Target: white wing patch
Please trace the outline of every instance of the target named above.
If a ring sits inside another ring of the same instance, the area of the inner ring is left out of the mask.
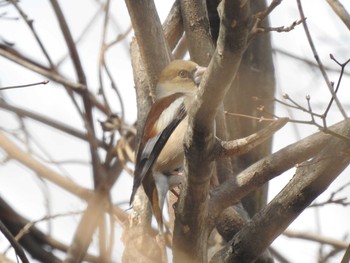
[[[184,100],[184,98],[182,97],[180,97],[170,104],[169,107],[162,112],[158,120],[155,124],[156,130],[161,132],[163,130],[174,120],[178,111],[177,109],[180,107]]]

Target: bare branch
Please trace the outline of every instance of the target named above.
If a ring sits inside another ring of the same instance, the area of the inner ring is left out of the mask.
[[[14,89],[21,88],[30,87],[40,85],[45,85],[49,83],[49,81],[47,80],[39,82],[36,83],[33,83],[21,85],[12,86],[4,87],[0,87],[0,90]]]
[[[85,86],[86,86],[86,79],[84,71],[82,67],[78,52],[67,23],[66,22],[64,15],[57,1],[58,0],[50,0],[52,6],[57,17],[60,26],[64,37],[74,65],[78,77],[79,83],[80,83]]]
[[[160,21],[153,1],[136,1],[126,0],[126,4],[131,18],[136,38],[143,63],[149,82],[151,95],[158,80],[159,75],[161,71],[171,60],[171,53],[166,41]],[[152,29],[152,34],[149,34],[149,29]]]
[[[245,154],[246,153],[272,136],[276,131],[280,129],[288,122],[288,118],[280,118],[280,119],[273,121],[270,125],[265,127],[261,130],[247,137],[231,141],[221,141],[218,139],[217,143],[220,145],[216,146],[219,148],[217,157],[228,157],[228,156]]]
[[[77,228],[72,242],[70,247],[68,251],[64,262],[67,263],[80,262],[82,261],[91,242],[92,236],[97,226],[100,222],[104,216],[107,209],[109,205],[109,201],[108,194],[103,191],[97,190],[89,201],[87,208],[81,219],[79,224]]]
[[[70,81],[56,72],[30,59],[24,55],[12,48],[0,43],[0,55],[12,61],[25,67],[46,77],[73,89],[85,89],[84,85]]]
[[[186,34],[186,38],[188,45],[190,55],[192,61],[194,61],[200,65],[204,66],[208,65],[213,54],[215,48],[210,35],[209,26],[209,22],[207,17],[207,13],[204,1],[198,0],[180,0],[181,6],[181,11],[185,30]]]
[[[10,0],[10,1],[15,7],[22,17],[30,29],[30,30],[34,36],[40,48],[50,65],[51,69],[53,69],[55,68],[54,64],[51,59],[48,53],[48,52],[44,46],[44,45],[36,31],[33,24],[34,24],[32,19],[31,21],[28,17],[20,7],[17,2],[16,0]]]
[[[181,38],[183,34],[183,24],[180,7],[180,0],[175,0],[173,5],[166,19],[163,24],[164,34],[165,37],[168,43],[170,50],[173,50],[176,46]]]
[[[273,0],[270,4],[265,10],[260,12],[255,15],[255,17],[260,19],[261,21],[265,19],[277,6],[281,4],[282,0]]]
[[[126,215],[116,208],[113,210],[111,207],[111,201],[109,196],[110,190],[114,185],[123,170],[123,166],[120,162],[116,161],[107,171],[106,180],[102,181],[98,187],[94,192],[93,196],[88,200],[88,204],[87,208],[81,218],[78,226],[74,235],[72,243],[67,253],[66,258],[64,262],[80,262],[83,258],[90,245],[93,235],[96,229],[100,224],[104,217],[107,212],[115,212],[119,215],[125,216]]]
[[[292,53],[286,50],[281,49],[277,47],[275,47],[274,46],[273,51],[284,56],[303,62],[312,67],[318,67],[318,64],[311,60],[302,57]],[[339,69],[331,67],[325,66],[324,65],[324,69],[327,71],[335,72],[339,73]],[[344,74],[349,76],[350,74],[350,73],[345,71]]]
[[[341,263],[345,263],[349,262],[350,258],[350,244],[349,244],[343,257]]]
[[[334,91],[330,81],[322,63],[318,55],[316,48],[312,39],[311,34],[308,28],[305,15],[304,14],[301,2],[300,0],[297,0],[298,7],[301,18],[302,22],[303,20],[303,25],[305,33],[307,37],[308,41],[313,53],[315,59],[319,66],[319,68],[325,81],[328,88],[338,107],[344,118],[347,118],[347,115]]]
[[[3,223],[4,222],[0,221],[0,230],[4,235],[10,243],[14,249],[16,253],[19,257],[23,263],[29,263],[29,261],[26,256],[22,248],[15,239],[11,233],[6,227]]]
[[[91,194],[89,190],[82,187],[76,184],[72,181],[63,177],[54,171],[45,166],[23,151],[7,138],[4,134],[0,133],[0,147],[12,158],[18,161],[30,169],[34,171],[40,176],[54,183],[69,192],[85,200],[89,198]]]
[[[287,26],[273,27],[261,27],[257,28],[258,31],[267,32],[269,32],[274,31],[279,33],[284,32],[289,32],[295,28],[297,26],[302,23],[303,23],[303,20],[297,20],[299,21],[294,21],[291,25]]]
[[[255,260],[273,241],[277,236],[281,234],[294,219],[319,195],[325,190],[350,163],[349,144],[337,138],[333,137],[327,140],[324,148],[310,161],[307,161],[297,168],[296,174],[280,193],[245,226],[237,233],[230,243],[232,253],[229,257],[230,262],[242,260],[251,262]],[[349,125],[347,125],[339,132],[349,136],[350,134]]]
[[[326,201],[314,203],[309,206],[310,207],[318,207],[330,204],[336,204],[344,206],[346,206],[350,205],[350,202],[345,202],[347,201],[347,197],[339,198],[336,199],[335,196],[345,189],[347,187],[350,185],[350,183],[346,183],[348,184],[345,184],[330,194],[329,198]]]
[[[350,31],[350,16],[346,9],[344,7],[340,2],[341,1],[335,0],[327,0],[328,4],[330,5],[333,10],[344,23]]]
[[[210,162],[215,143],[214,130],[214,121],[217,113],[222,103],[224,97],[238,70],[243,53],[246,48],[249,29],[249,2],[245,1],[221,1],[221,24],[218,45],[208,68],[208,73],[204,75],[198,94],[198,99],[195,101],[189,114],[189,129],[185,139],[185,170],[188,176],[188,185],[184,185],[183,193],[180,197],[179,203],[177,209],[177,216],[175,221],[174,238],[174,260],[181,262],[192,260],[205,262],[207,256],[206,243],[208,232],[207,225],[205,224],[208,210],[208,196],[210,183],[211,173],[213,169],[213,162]]]
[[[22,109],[18,107],[11,105],[7,103],[2,100],[0,100],[0,108],[13,112],[21,116],[29,118],[49,126],[61,131],[67,134],[86,141],[88,140],[87,135],[83,132],[58,121],[49,118],[32,112],[27,110]],[[103,148],[104,148],[104,144],[102,141],[98,141],[99,146]]]
[[[96,187],[105,180],[106,176],[105,172],[101,164],[100,158],[97,152],[97,148],[98,148],[95,135],[94,125],[94,121],[92,113],[92,106],[88,90],[87,88],[83,90],[82,95],[84,106],[85,112],[82,116],[87,130],[88,137],[93,171],[94,186]],[[87,87],[86,78],[79,56],[78,52],[69,28],[63,13],[57,0],[50,0],[51,4],[53,8],[59,23],[61,30],[66,42],[79,82],[80,83]]]
[[[348,247],[349,243],[345,241],[342,241],[331,238],[309,233],[298,231],[288,230],[288,229],[283,232],[283,235],[288,237],[291,238],[295,238],[302,239],[319,243],[324,244],[330,245],[336,248],[341,249],[345,249]]]
[[[335,140],[332,136],[319,132],[286,147],[260,160],[243,171],[236,177],[229,180],[215,189],[211,195],[209,213],[215,218],[226,208],[239,202],[241,198],[270,180],[296,165],[310,158],[323,149],[330,139]],[[336,133],[340,133],[350,124],[350,120],[345,120],[329,128]]]

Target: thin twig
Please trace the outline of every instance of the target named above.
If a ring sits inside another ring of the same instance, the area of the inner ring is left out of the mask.
[[[264,32],[272,32],[272,31],[280,33],[285,32],[289,32],[295,28],[298,25],[304,22],[302,21],[304,20],[296,20],[298,21],[294,21],[291,25],[287,26],[273,27],[259,27],[258,30]]]
[[[49,118],[18,107],[12,105],[0,100],[0,108],[13,112],[21,116],[23,116],[34,120],[59,130],[65,133],[78,138],[86,141],[88,140],[87,135],[87,134],[83,132],[58,121]],[[101,147],[105,147],[102,141],[98,141],[98,145]]]
[[[86,86],[86,79],[84,71],[80,60],[79,55],[77,50],[69,28],[63,13],[57,0],[50,0],[52,6],[56,15],[68,48],[77,75],[80,83]]]
[[[345,69],[345,68],[350,61],[350,59],[343,63],[341,63],[335,59],[335,57],[331,54],[330,53],[330,58],[338,64],[341,68],[341,70],[338,81],[336,88],[334,91],[334,92],[336,95],[339,89],[340,85]],[[334,97],[332,97],[323,115],[326,117],[330,109],[334,99]]]
[[[104,169],[102,169],[100,158],[97,152],[97,144],[95,134],[93,118],[92,111],[92,107],[90,99],[89,94],[85,89],[82,94],[83,101],[85,112],[86,113],[82,116],[84,121],[88,136],[90,151],[92,162],[94,185],[95,187],[103,181],[106,176]],[[85,73],[84,72],[79,55],[72,36],[66,20],[60,6],[56,0],[50,0],[58,20],[70,54],[79,82],[85,86],[87,86]]]
[[[350,205],[350,202],[345,202],[347,199],[347,197],[335,199],[335,196],[342,191],[347,187],[350,186],[350,182],[346,184],[345,184],[333,192],[331,194],[327,200],[323,202],[311,204],[309,207],[316,207],[323,206],[329,204],[339,204],[345,206],[346,206]]]
[[[50,81],[46,80],[44,81],[43,81],[35,83],[26,84],[22,85],[10,86],[4,87],[0,87],[0,90],[14,89],[21,88],[30,87],[40,85],[45,85],[49,83],[49,82]]]
[[[268,7],[264,10],[256,14],[255,17],[260,19],[261,21],[265,19],[278,5],[283,1],[281,0],[273,0]]]
[[[296,120],[290,119],[289,122],[291,123],[295,123],[313,125],[315,126],[325,133],[329,134],[346,141],[350,143],[350,138],[347,136],[343,136],[345,135],[338,134],[328,129],[327,124],[327,115],[314,113],[311,107],[310,98],[311,100],[310,96],[306,96],[306,98],[308,105],[308,109],[302,106],[294,100],[287,94],[283,94],[283,98],[290,102],[290,104],[275,98],[271,99],[262,99],[257,97],[253,97],[254,100],[274,101],[278,103],[286,106],[290,108],[296,109],[301,111],[306,112],[311,115],[311,120],[307,121],[301,120]],[[322,125],[316,122],[315,116],[321,119],[322,121]],[[268,112],[264,112],[271,115],[276,118],[280,118],[279,117],[274,115],[274,114]],[[261,107],[257,110],[263,111],[263,107]]]
[[[121,114],[121,120],[124,121],[125,119],[125,108],[123,100],[120,92],[116,85],[116,83],[113,78],[112,74],[110,72],[109,68],[108,68],[106,63],[104,59],[104,68],[106,72],[108,77],[109,77],[112,90],[114,90],[118,98],[119,104],[120,104]]]
[[[75,212],[70,212],[60,213],[52,215],[48,215],[44,216],[41,218],[30,222],[25,225],[18,233],[15,238],[18,242],[23,238],[23,236],[30,232],[30,229],[34,227],[38,223],[54,219],[58,218],[63,217],[69,216],[82,214],[85,211],[79,211]]]
[[[300,0],[297,0],[297,3],[300,15],[302,20],[303,20],[303,24],[304,30],[313,53],[314,57],[318,64],[323,77],[331,94],[335,101],[340,111],[344,118],[347,118],[347,115],[344,109],[336,95],[330,82],[327,74],[321,61],[319,57],[315,46],[312,39],[310,31],[309,31],[305,16],[303,10],[302,5]]]
[[[295,231],[289,230],[285,230],[282,234],[290,238],[297,238],[320,243],[325,244],[331,245],[337,248],[346,249],[348,246],[348,242],[334,239],[318,235],[310,233]]]
[[[224,114],[233,116],[242,117],[255,120],[258,120],[259,122],[264,121],[268,121],[272,122],[277,120],[276,119],[268,118],[262,117],[264,116],[258,117],[257,117],[249,115],[237,113],[233,113],[226,111],[224,111]]]
[[[132,30],[132,26],[131,25],[125,30],[126,31],[122,33],[117,36],[115,40],[112,41],[106,45],[106,50],[107,50],[114,45],[123,40],[127,37]]]
[[[2,56],[28,69],[47,77],[74,90],[80,90],[85,89],[85,86],[79,83],[74,82],[69,80],[61,75],[55,71],[42,65],[37,62],[32,60],[14,49],[13,48],[0,43],[0,56]]]
[[[318,67],[318,64],[313,61],[303,57],[297,55],[292,53],[289,51],[281,49],[277,47],[275,47],[274,46],[273,51],[284,56],[303,62],[312,67]],[[329,71],[339,73],[339,69],[335,68],[332,68],[324,65],[324,69],[327,71]],[[349,76],[350,74],[349,72],[344,72],[344,74]]]
[[[29,19],[28,17],[20,7],[17,2],[16,0],[9,0],[14,6],[20,14],[30,29],[35,38],[43,53],[50,65],[51,69],[54,69],[55,67],[54,62],[53,64],[52,60],[49,55],[48,52],[44,46],[44,45],[36,31],[33,24],[33,20]]]
[[[75,44],[78,45],[84,38],[90,30],[93,25],[96,25],[96,20],[103,9],[103,8],[102,4],[101,6],[96,12],[85,27],[75,41]],[[60,58],[56,64],[56,67],[59,68],[62,63],[69,57],[69,54],[67,52],[61,59]]]

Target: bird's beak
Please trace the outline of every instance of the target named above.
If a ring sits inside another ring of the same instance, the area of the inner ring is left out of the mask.
[[[207,68],[205,67],[197,66],[195,71],[193,75],[193,79],[196,85],[198,86],[200,83],[202,79],[202,77]]]

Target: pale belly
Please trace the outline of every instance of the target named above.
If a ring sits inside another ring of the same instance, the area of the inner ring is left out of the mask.
[[[155,164],[154,169],[163,173],[164,174],[170,173],[177,169],[182,167],[184,158],[183,145],[184,134],[185,134],[187,127],[187,116],[177,127],[172,134],[161,152]]]

